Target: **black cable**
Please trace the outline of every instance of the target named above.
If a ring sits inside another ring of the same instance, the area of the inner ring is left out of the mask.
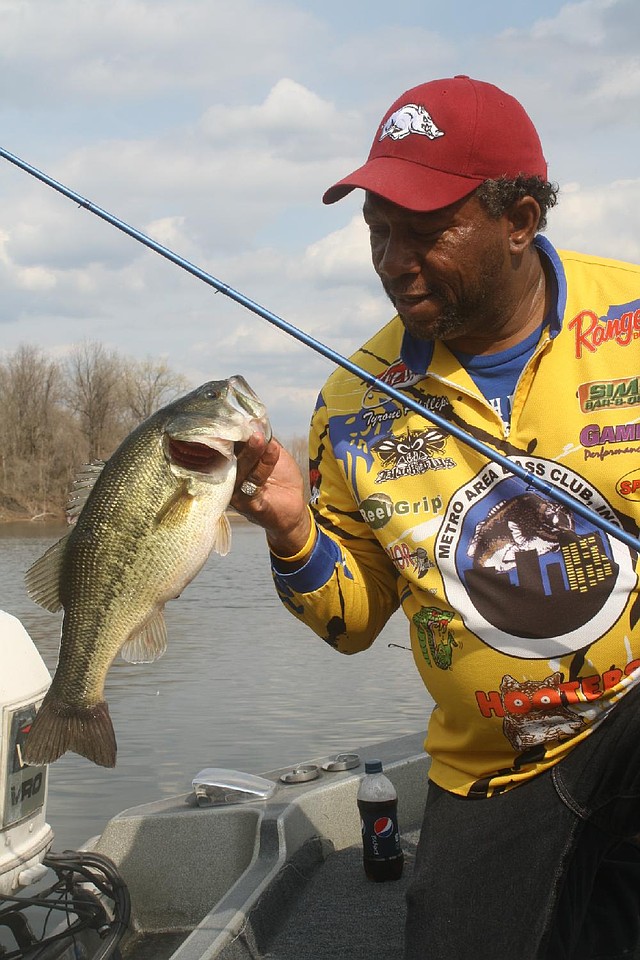
[[[131,910],[129,892],[114,863],[105,856],[90,852],[65,851],[61,854],[49,853],[42,862],[57,875],[57,881],[37,897],[5,895],[1,899],[11,904],[0,911],[0,925],[3,917],[8,918],[31,907],[40,907],[47,910],[40,938],[33,942],[34,953],[29,952],[30,960],[43,960],[53,945],[66,938],[75,943],[79,933],[93,928],[103,939],[92,960],[105,960],[116,955],[117,947],[128,927]],[[67,928],[58,933],[46,934],[46,928],[55,910],[66,915]],[[19,960],[25,955],[21,946],[18,951],[0,951],[1,960]],[[113,905],[111,919],[102,899],[109,899]],[[99,896],[84,888],[82,884],[91,884],[99,892]]]

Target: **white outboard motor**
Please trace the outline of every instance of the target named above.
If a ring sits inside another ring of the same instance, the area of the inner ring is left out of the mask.
[[[36,712],[51,682],[50,674],[31,639],[18,619],[0,610],[0,896],[14,894],[28,884],[40,879],[47,872],[42,862],[53,840],[53,831],[45,820],[48,768],[44,766],[29,766],[24,763],[22,753],[25,741]]]

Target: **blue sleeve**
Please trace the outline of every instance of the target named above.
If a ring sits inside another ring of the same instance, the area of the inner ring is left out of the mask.
[[[342,563],[343,559],[339,545],[322,531],[318,529],[318,535],[314,546],[305,564],[297,569],[291,569],[292,565],[285,561],[271,554],[271,565],[276,586],[303,594],[312,592],[318,589],[328,582],[334,571],[337,563]]]

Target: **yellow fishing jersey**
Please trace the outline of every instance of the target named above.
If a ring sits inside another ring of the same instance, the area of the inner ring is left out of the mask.
[[[315,544],[305,565],[296,571],[286,560],[272,558],[275,586],[284,605],[338,651],[351,654],[368,647],[400,604],[409,622],[414,661],[436,706],[430,718],[425,747],[432,758],[431,778],[443,788],[463,795],[486,796],[519,783],[554,764],[588,733],[640,678],[639,598],[635,551],[585,517],[538,490],[428,420],[430,410],[637,538],[640,510],[640,266],[569,253],[558,254],[544,237],[535,240],[555,289],[555,306],[510,396],[510,421],[506,423],[444,343],[417,342],[396,316],[352,357],[355,364],[421,403],[427,419],[343,369],[336,370],[322,390],[311,425],[310,455]]]

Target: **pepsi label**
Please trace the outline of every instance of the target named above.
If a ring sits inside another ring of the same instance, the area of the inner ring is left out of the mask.
[[[398,824],[395,817],[387,815],[379,816],[379,811],[362,809],[366,805],[361,803],[360,807],[363,844],[363,852],[365,857],[381,860],[393,859],[402,855]]]

